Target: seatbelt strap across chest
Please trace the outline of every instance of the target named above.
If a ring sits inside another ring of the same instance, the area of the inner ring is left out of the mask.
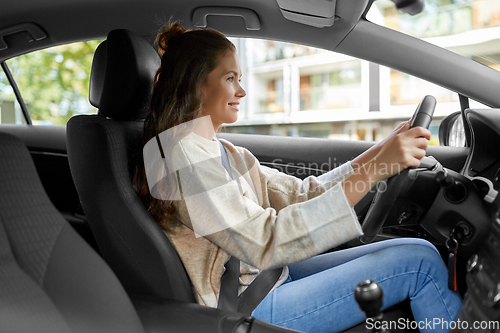
[[[283,268],[278,268],[261,271],[260,273],[242,294],[238,298],[238,292],[240,269],[240,262],[236,257],[231,257],[225,265],[226,269],[221,279],[221,284],[219,296],[218,308],[250,314],[267,295],[275,285],[281,275]],[[220,147],[222,164],[232,179],[234,179],[226,150],[222,143],[218,140]]]
[[[231,256],[224,266],[225,270],[221,278],[221,282],[218,305],[218,308],[231,311],[236,311],[238,304],[238,292],[240,269],[240,262],[236,257]],[[232,172],[226,150],[220,141],[218,140],[220,147],[222,164],[230,176],[232,179],[233,177]]]

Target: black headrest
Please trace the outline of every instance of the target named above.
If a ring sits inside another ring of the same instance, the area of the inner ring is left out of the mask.
[[[89,92],[90,103],[98,109],[98,114],[106,117],[121,120],[145,119],[151,94],[154,75],[160,65],[160,57],[151,45],[139,36],[127,30],[112,30],[107,36],[107,40],[101,43],[95,52],[91,72]]]

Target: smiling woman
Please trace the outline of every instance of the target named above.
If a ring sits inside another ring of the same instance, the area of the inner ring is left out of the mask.
[[[416,239],[394,240],[316,256],[324,251],[362,235],[360,224],[352,209],[375,184],[409,166],[418,167],[427,147],[431,132],[421,126],[410,128],[409,122],[402,123],[384,140],[352,160],[318,177],[308,177],[302,180],[263,166],[248,150],[220,140],[214,135],[223,123],[232,123],[238,119],[238,103],[246,94],[239,84],[241,71],[234,47],[223,34],[211,29],[186,30],[175,21],[161,29],[158,38],[162,60],[154,81],[150,108],[145,121],[143,139],[144,149],[138,151],[135,171],[134,184],[143,201],[176,249],[193,284],[196,301],[205,306],[247,313],[276,325],[308,332],[330,332],[346,329],[362,322],[364,316],[359,310],[352,293],[356,283],[351,276],[371,276],[382,284],[386,291],[384,306],[389,307],[410,298],[415,319],[430,320],[435,317],[453,321],[461,304],[459,295],[446,287],[447,271],[436,248],[427,242]],[[272,274],[273,278],[266,281],[265,290],[258,280]],[[244,308],[242,303],[248,296],[255,300]],[[177,106],[173,101],[191,101]],[[157,166],[146,155],[152,155]],[[426,305],[430,299],[433,307]]]

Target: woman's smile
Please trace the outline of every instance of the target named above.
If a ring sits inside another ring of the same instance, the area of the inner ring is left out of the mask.
[[[235,103],[228,103],[230,107],[231,107],[237,111],[239,111],[239,104],[241,103],[237,102],[233,102]]]

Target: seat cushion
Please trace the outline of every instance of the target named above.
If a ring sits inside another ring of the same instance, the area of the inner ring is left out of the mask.
[[[104,262],[72,228],[53,205],[46,194],[28,150],[20,140],[11,135],[0,133],[0,331],[17,332],[66,332],[143,332],[142,326],[128,296],[114,274]]]

